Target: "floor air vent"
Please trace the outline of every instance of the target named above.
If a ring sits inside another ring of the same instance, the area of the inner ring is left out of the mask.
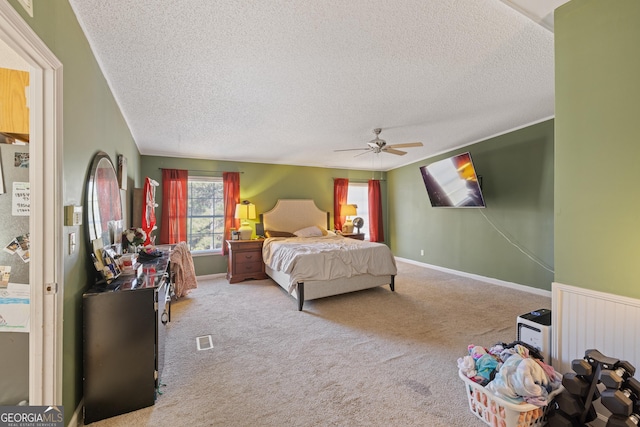
[[[210,334],[205,336],[197,337],[196,339],[197,349],[198,351],[214,349],[213,348],[212,338]]]

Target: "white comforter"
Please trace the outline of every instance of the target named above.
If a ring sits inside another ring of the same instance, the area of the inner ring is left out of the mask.
[[[340,236],[323,236],[321,237],[292,237],[288,238],[276,237],[267,238],[264,242],[263,249],[263,257],[265,264],[274,270],[282,271],[290,276],[288,291],[293,292],[297,283],[312,280],[322,281],[354,276],[360,274],[383,275],[395,275],[397,271],[395,260],[389,248],[383,244],[357,240]]]

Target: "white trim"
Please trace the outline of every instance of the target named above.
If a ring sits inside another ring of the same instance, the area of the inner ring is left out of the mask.
[[[388,172],[405,166],[433,158],[440,155],[448,153],[471,146],[472,145],[482,142],[514,132],[555,118],[555,114],[547,117],[537,120],[509,129],[472,141],[463,143],[429,155],[420,159],[412,160],[408,163],[401,165],[395,166],[391,169],[388,169],[383,172]]]
[[[6,0],[0,0],[0,38],[30,65],[30,158],[29,179],[31,184],[30,247],[31,260],[29,268],[31,286],[29,356],[29,405],[62,405],[62,316],[63,310],[62,255],[63,251],[61,235],[62,219],[62,199],[61,182],[62,160],[62,65],[45,44]],[[53,292],[45,291],[49,284]]]
[[[225,277],[226,273],[216,273],[214,274],[210,274],[206,275],[198,276],[195,278],[199,281],[212,280],[217,279],[223,277]]]
[[[68,424],[67,423],[67,427],[73,427],[80,426],[84,425],[82,412],[84,405],[84,399],[81,399],[72,416]]]
[[[542,296],[551,298],[551,291],[549,291],[529,286],[487,277],[483,276],[442,267],[399,257],[396,257],[396,260],[403,262],[452,274],[484,282],[495,285],[501,286]]]

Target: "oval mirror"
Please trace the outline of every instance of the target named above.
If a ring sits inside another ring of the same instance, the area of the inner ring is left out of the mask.
[[[92,248],[91,242],[98,238],[102,239],[103,247],[121,243],[122,229],[122,211],[119,186],[115,169],[108,155],[101,151],[96,154],[92,162],[86,189],[86,219],[89,243],[89,248]]]

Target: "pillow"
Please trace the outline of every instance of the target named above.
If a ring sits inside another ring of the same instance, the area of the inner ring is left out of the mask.
[[[266,229],[265,234],[266,238],[273,237],[296,237],[293,233],[281,231],[267,230]]]
[[[336,234],[332,231],[328,230],[323,227],[318,227],[321,231],[323,236],[335,236]]]
[[[295,232],[294,233],[295,236],[300,237],[312,237],[323,236],[323,232],[322,231],[319,227],[315,226],[311,226],[299,230]]]

